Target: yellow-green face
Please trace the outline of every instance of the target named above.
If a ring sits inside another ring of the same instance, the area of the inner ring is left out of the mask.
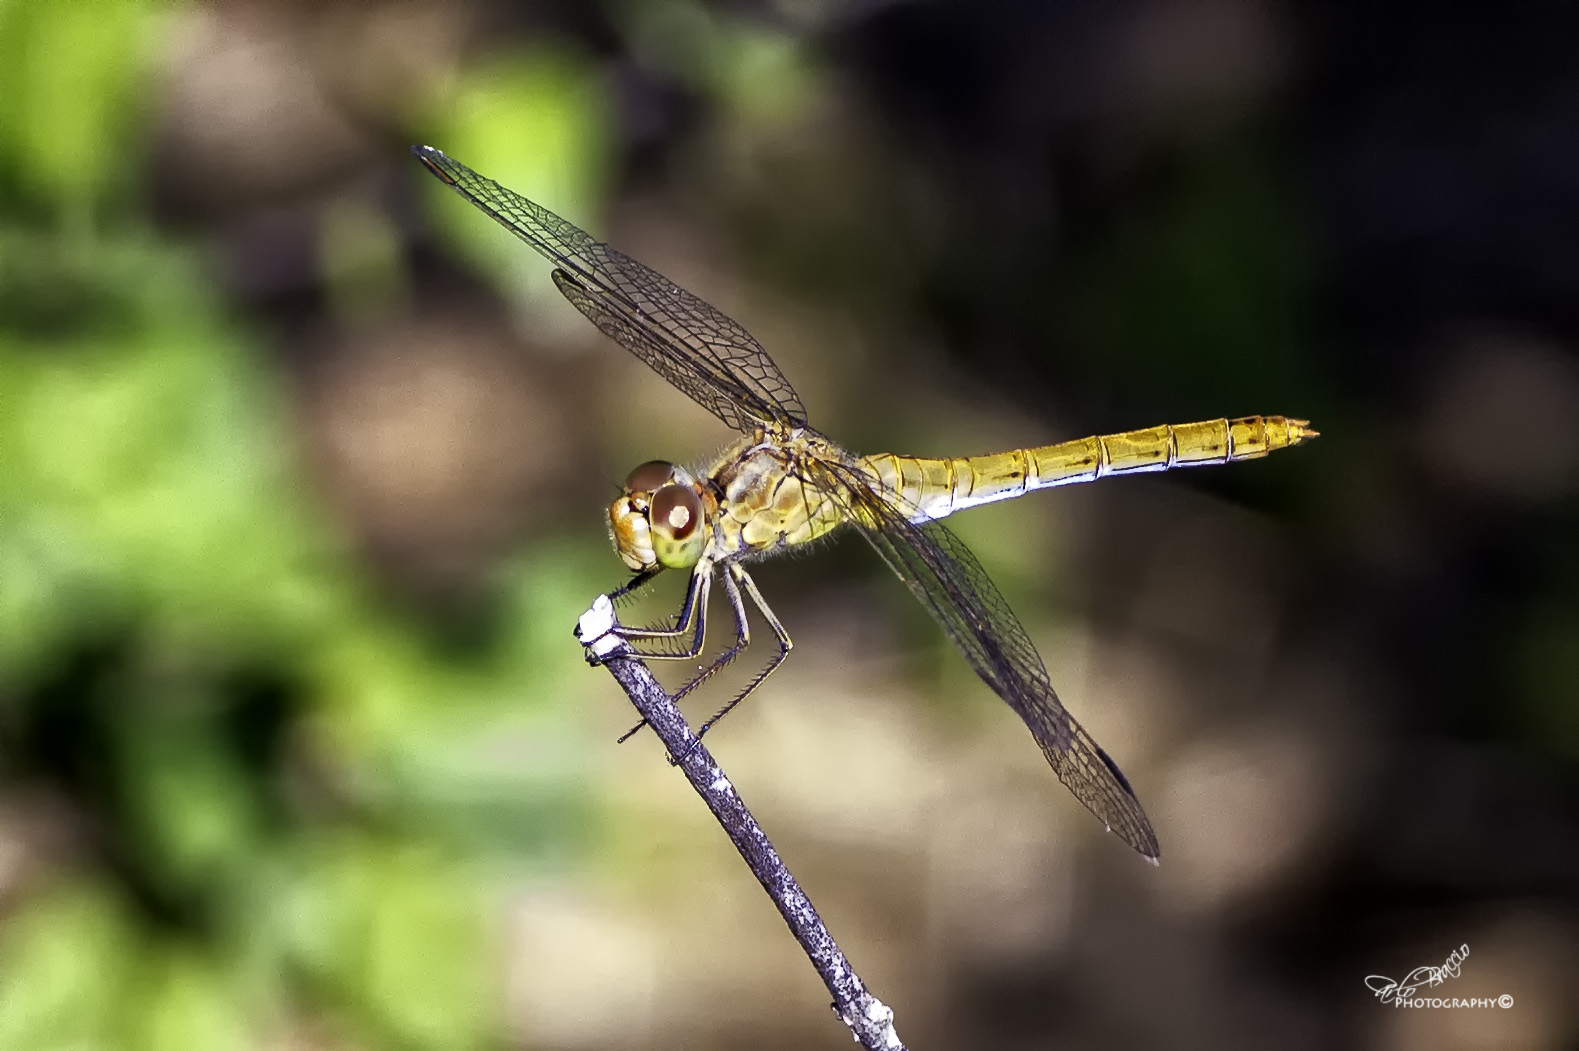
[[[695,565],[705,551],[708,535],[704,505],[694,479],[681,468],[663,461],[651,461],[638,466],[626,480],[621,496],[610,507],[611,536],[618,555],[632,571],[638,572],[655,564],[674,569],[688,569]]]

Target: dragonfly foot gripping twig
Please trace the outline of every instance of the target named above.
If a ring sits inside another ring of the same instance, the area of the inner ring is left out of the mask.
[[[870,1051],[905,1051],[893,1025],[893,1012],[868,991],[823,924],[817,912],[708,750],[694,735],[675,704],[641,659],[633,654],[614,631],[613,608],[607,597],[602,595],[577,623],[576,634],[586,648],[591,661],[606,666],[644,720],[663,742],[671,759],[698,793],[771,898],[833,997],[832,1007],[860,1045]]]

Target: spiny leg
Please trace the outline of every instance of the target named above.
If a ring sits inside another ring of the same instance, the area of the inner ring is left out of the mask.
[[[664,570],[663,565],[652,565],[633,575],[626,583],[608,593],[607,597],[617,606],[626,605],[639,593],[649,587]],[[681,608],[661,625],[650,625],[639,628],[621,625],[631,631],[644,631],[659,632],[677,630],[684,618],[685,604],[682,600]]]
[[[645,659],[677,660],[694,658],[704,650],[707,624],[706,608],[713,577],[713,564],[703,559],[693,570],[686,597],[671,629],[645,629],[616,627],[615,631],[627,642],[637,639],[645,641],[673,639],[692,634],[690,646],[685,652],[665,651],[643,652],[634,649],[635,654]],[[616,740],[622,744],[648,723],[643,719]],[[630,585],[631,589],[642,587],[646,582],[640,573]],[[738,611],[740,605],[738,597],[732,593],[732,600]],[[737,611],[737,622],[741,622],[741,614]],[[732,591],[734,586],[726,579]]]
[[[636,655],[648,659],[691,659],[701,653],[704,647],[707,622],[706,606],[713,578],[713,563],[703,560],[693,569],[686,596],[671,628],[617,626],[614,630],[625,642],[662,641],[692,636],[689,648],[683,651],[665,650],[650,652],[635,651]]]
[[[729,565],[724,580],[725,587],[735,619],[736,631],[736,642],[716,658],[695,677],[673,695],[673,700],[678,701],[735,659],[750,643],[750,631],[747,613],[736,580],[739,567]]]
[[[673,695],[672,700],[678,701],[738,656],[750,642],[748,617],[731,566],[731,572],[724,579],[727,594],[734,614],[737,636],[734,644]],[[618,739],[616,743],[623,743],[646,725],[644,718]]]
[[[743,568],[737,565],[729,565],[726,583],[733,599],[739,607],[739,597],[735,586],[737,582],[744,589],[763,616],[776,637],[779,650],[769,664],[755,676],[739,694],[699,728],[696,734],[698,741],[712,727],[762,684],[770,674],[784,662],[792,648],[793,643],[782,624],[765,601],[751,577]],[[744,609],[738,609],[743,639],[745,635]],[[703,675],[710,674],[716,667]]]
[[[705,591],[710,582],[702,580],[694,571],[688,583],[688,590],[679,610],[666,627],[636,628],[621,624],[615,618],[609,632],[623,639],[657,637],[674,637],[687,632],[699,597],[704,600],[699,604],[705,608]],[[665,567],[654,565],[637,572],[624,583],[604,595],[614,605],[625,604],[634,595],[649,586]],[[589,664],[597,665],[604,662],[589,654]],[[583,645],[594,640],[582,638]],[[579,624],[576,637],[581,638]]]
[[[662,571],[663,567],[659,565],[654,565],[641,570],[628,579],[625,583],[607,594],[611,602],[618,604],[625,602],[633,595],[651,583]]]

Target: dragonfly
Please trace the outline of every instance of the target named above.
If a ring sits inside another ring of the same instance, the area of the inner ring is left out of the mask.
[[[735,320],[661,274],[590,236],[577,226],[429,146],[413,146],[413,153],[433,175],[549,260],[557,290],[596,327],[741,436],[700,471],[655,459],[632,469],[608,512],[613,548],[633,576],[607,597],[621,600],[667,570],[690,574],[680,610],[665,624],[638,628],[611,622],[609,629],[641,658],[691,661],[704,653],[711,589],[720,580],[733,616],[734,641],[674,695],[686,695],[740,655],[751,642],[747,600],[775,637],[775,654],[738,694],[698,731],[698,738],[763,683],[791,653],[792,639],[749,575],[748,565],[848,528],[859,534],[920,601],[980,678],[1021,718],[1061,782],[1109,830],[1153,863],[1159,858],[1158,839],[1127,777],[1062,704],[1031,638],[971,551],[940,520],[957,511],[1020,496],[1030,491],[1119,475],[1259,458],[1318,436],[1305,420],[1268,415],[1166,425],[987,455],[947,458],[852,454],[811,426],[799,396],[757,340]]]

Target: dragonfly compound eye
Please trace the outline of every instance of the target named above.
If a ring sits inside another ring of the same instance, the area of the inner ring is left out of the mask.
[[[701,556],[708,532],[702,527],[704,510],[701,498],[689,485],[669,484],[659,488],[653,495],[648,514],[654,551],[658,562],[669,568],[688,568],[695,565]]]
[[[631,471],[625,483],[625,490],[630,493],[651,493],[673,480],[676,473],[675,466],[670,462],[654,460],[642,464]]]

